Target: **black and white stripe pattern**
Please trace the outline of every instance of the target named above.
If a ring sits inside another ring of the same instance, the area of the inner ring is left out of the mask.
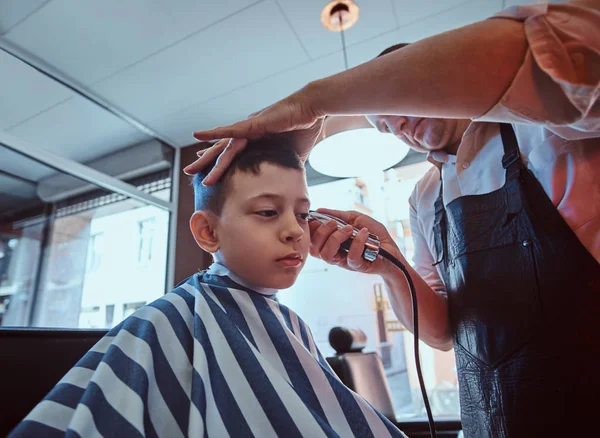
[[[336,377],[316,347],[309,328],[293,311],[278,303],[274,297],[253,292],[228,278],[204,272],[190,278],[162,298],[137,311],[99,341],[13,431],[9,437],[65,436],[74,437],[186,437],[348,437],[405,437],[402,433],[363,399],[345,387]]]

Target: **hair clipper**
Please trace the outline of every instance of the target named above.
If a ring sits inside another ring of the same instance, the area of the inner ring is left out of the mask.
[[[380,250],[380,242],[378,237],[370,233],[366,242],[362,256],[364,259],[371,262],[376,260]],[[336,221],[338,229],[340,229],[349,224],[336,217],[327,214],[314,211],[309,211],[309,215],[308,220],[316,220],[321,224],[325,224],[332,220]],[[340,248],[346,252],[349,251],[352,241],[359,232],[358,228],[353,228],[352,236],[341,244]]]

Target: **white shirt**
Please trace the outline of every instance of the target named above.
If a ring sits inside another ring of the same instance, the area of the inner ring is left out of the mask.
[[[418,182],[410,199],[412,232],[415,246],[414,265],[417,271],[434,290],[444,293],[445,288],[437,268],[433,267],[435,250],[433,229],[434,205],[440,191],[440,168],[443,177],[445,205],[461,196],[487,194],[502,187],[505,181],[505,171],[502,166],[503,148],[498,124],[480,122],[511,122],[516,134],[523,161],[536,177],[563,218],[593,257],[600,262],[600,0],[590,0],[577,3],[510,8],[495,17],[516,19],[524,22],[529,49],[524,62],[504,96],[484,115],[472,123],[465,133],[456,156],[442,151],[430,153],[429,160],[436,165]]]
[[[221,263],[215,261],[211,264],[207,270],[208,274],[219,276],[224,276],[228,277],[236,283],[263,295],[267,296],[276,295],[279,289],[261,287],[253,285],[240,277],[236,274],[231,271],[228,267]]]

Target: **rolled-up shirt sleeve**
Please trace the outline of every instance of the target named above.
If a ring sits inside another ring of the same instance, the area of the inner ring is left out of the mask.
[[[480,121],[519,123],[531,123],[545,125],[548,129],[566,127],[570,128],[576,138],[595,137],[600,130],[600,0],[579,0],[564,4],[538,4],[530,6],[511,7],[496,15],[491,19],[510,19],[523,21],[527,41],[529,46],[523,63],[509,87],[499,101],[486,114],[475,120]]]
[[[416,207],[417,203],[416,198],[416,192],[414,192],[409,199],[410,213],[410,224],[414,247],[413,267],[428,285],[435,291],[441,294],[446,294],[445,286],[436,267],[432,265],[436,262],[435,261],[427,243],[418,218]]]

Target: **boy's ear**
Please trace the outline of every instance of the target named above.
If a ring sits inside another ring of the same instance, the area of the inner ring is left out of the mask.
[[[202,211],[197,211],[190,217],[190,229],[197,243],[201,248],[210,253],[216,253],[219,249],[219,242],[214,227],[216,218],[208,212]]]

